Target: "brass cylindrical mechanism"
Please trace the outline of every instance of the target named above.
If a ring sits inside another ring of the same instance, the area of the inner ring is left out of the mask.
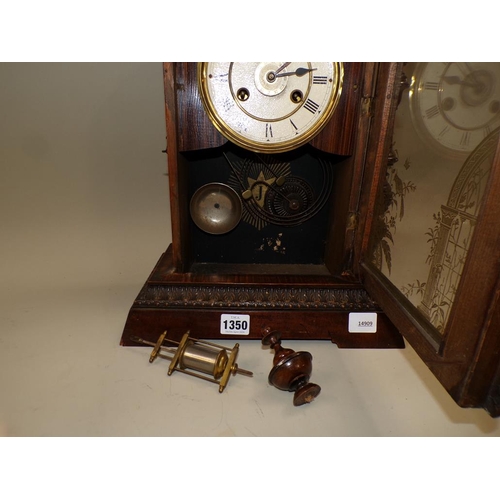
[[[222,376],[229,359],[225,349],[221,349],[217,350],[209,346],[201,345],[189,339],[184,348],[184,350],[179,363],[182,369],[191,369],[212,375],[217,380]]]
[[[239,343],[232,348],[226,348],[213,343],[196,339],[189,337],[189,332],[185,333],[180,342],[167,339],[167,330],[159,337],[157,342],[153,343],[137,337],[131,337],[132,341],[146,345],[154,346],[150,358],[150,364],[158,357],[171,360],[168,372],[169,377],[175,370],[215,383],[219,384],[219,392],[222,393],[228,382],[230,375],[238,373],[248,376],[253,376],[252,372],[239,368],[236,361],[239,350]],[[177,345],[177,348],[165,346],[163,342],[169,342]],[[213,378],[203,376],[196,372],[208,374]],[[163,354],[166,351],[168,355]]]

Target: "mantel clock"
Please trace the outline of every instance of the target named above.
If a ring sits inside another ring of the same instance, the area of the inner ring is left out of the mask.
[[[172,242],[160,258],[129,311],[121,343],[135,346],[134,337],[153,342],[165,330],[178,341],[188,329],[193,337],[212,339],[262,339],[268,331],[279,331],[283,339],[324,339],[343,347],[374,348],[403,348],[405,337],[459,405],[485,407],[493,415],[500,414],[500,341],[495,333],[500,327],[500,161],[498,149],[500,118],[500,65],[496,63],[454,63],[206,62],[198,63],[163,63]]]
[[[151,332],[151,341],[167,328],[170,336],[180,336],[188,329],[197,338],[218,338],[261,339],[267,330],[280,330],[284,339],[326,339],[346,347],[403,347],[402,338],[354,274],[352,232],[355,225],[363,156],[357,153],[370,119],[364,100],[369,98],[375,70],[374,64],[330,62],[204,62],[164,64],[168,168],[172,225],[172,243],[161,257],[130,311],[122,341],[127,344],[130,336],[146,337]],[[349,313],[369,314],[373,325],[365,331],[349,331]],[[372,316],[378,317],[375,329]]]

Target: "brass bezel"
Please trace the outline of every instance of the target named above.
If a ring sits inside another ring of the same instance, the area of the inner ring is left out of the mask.
[[[333,62],[334,67],[335,79],[333,83],[333,92],[330,100],[322,115],[309,129],[297,136],[289,140],[277,143],[270,143],[266,141],[251,140],[230,128],[217,112],[210,97],[207,86],[207,62],[198,62],[197,69],[198,87],[202,103],[209,118],[216,129],[227,139],[231,142],[239,146],[248,150],[260,153],[281,153],[295,149],[307,143],[322,130],[331,118],[338,104],[341,95],[343,84],[344,68],[342,63],[337,62]]]

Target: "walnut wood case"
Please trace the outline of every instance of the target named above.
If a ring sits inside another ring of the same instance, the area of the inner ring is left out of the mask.
[[[205,261],[197,249],[200,245],[190,217],[189,202],[195,185],[205,181],[218,169],[227,168],[222,153],[232,147],[210,122],[203,108],[197,87],[196,63],[164,63],[164,77],[168,167],[172,233],[172,243],[160,258],[130,309],[121,340],[121,345],[135,345],[129,337],[137,336],[153,341],[167,328],[171,337],[179,339],[188,329],[194,337],[212,339],[261,339],[267,330],[280,330],[283,339],[325,339],[345,348],[402,348],[406,338],[455,400],[462,406],[485,407],[493,415],[498,415],[500,406],[500,366],[498,362],[500,349],[499,265],[500,231],[500,158],[497,154],[481,216],[463,275],[461,285],[445,335],[437,335],[415,307],[370,263],[370,247],[377,201],[382,195],[386,167],[390,155],[393,125],[401,83],[402,65],[398,63],[344,63],[344,82],[339,104],[330,122],[307,146],[306,154],[328,157],[333,171],[332,189],[318,227],[308,229],[313,233],[321,226],[324,241],[313,248],[311,255],[302,261],[273,258],[268,261],[255,261],[246,255],[239,260],[237,247],[227,260]],[[220,334],[220,320],[223,313],[250,314],[250,332],[247,336]],[[377,333],[349,333],[348,319],[351,312],[377,312]],[[297,161],[304,151],[290,152],[292,162]],[[259,233],[252,227],[248,227],[248,239]],[[289,231],[290,241],[300,241],[300,237]]]

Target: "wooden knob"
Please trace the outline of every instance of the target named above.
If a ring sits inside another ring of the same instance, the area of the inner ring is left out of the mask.
[[[270,346],[275,352],[273,360],[273,367],[269,374],[268,380],[271,385],[281,390],[294,392],[293,405],[298,406],[312,402],[319,394],[321,390],[320,386],[309,382],[309,380],[312,370],[312,355],[308,352],[302,351],[296,352],[292,349],[283,348],[281,345],[281,333],[278,331],[267,331],[262,340],[263,345]]]
[[[311,403],[319,394],[322,388],[318,385],[313,383],[309,383],[296,390],[294,395],[293,402],[294,406],[300,406],[304,404]]]
[[[281,332],[277,331],[270,331],[263,337],[262,342],[262,344],[267,346],[271,346],[273,349],[276,344],[280,344],[281,340]]]

